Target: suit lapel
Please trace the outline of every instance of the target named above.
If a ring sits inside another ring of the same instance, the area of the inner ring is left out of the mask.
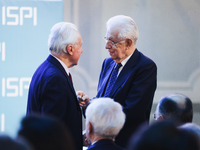
[[[47,59],[47,60],[56,66],[66,77],[71,89],[75,96],[76,98],[76,93],[73,86],[71,81],[68,75],[61,64],[60,63],[57,59],[50,55],[49,56]]]
[[[103,95],[104,94],[108,80],[110,76],[115,65],[115,62],[114,61],[111,63],[110,64],[105,70],[106,70],[106,74],[103,81],[102,82],[101,86],[97,88],[101,91],[101,93],[100,91],[101,95],[99,95],[99,97],[102,97],[102,93]],[[99,91],[98,92],[99,94]]]
[[[126,83],[129,78],[133,73],[135,69],[134,68],[137,64],[139,53],[137,49],[135,51],[130,58],[121,71],[116,81],[110,94],[110,97],[114,97],[114,96],[117,91],[122,85]]]

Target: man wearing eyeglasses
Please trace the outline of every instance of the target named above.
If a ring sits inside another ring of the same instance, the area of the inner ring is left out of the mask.
[[[124,126],[115,140],[116,143],[121,146],[126,147],[128,141],[130,137],[137,128],[143,123],[149,121],[149,118],[153,99],[157,84],[157,68],[155,63],[149,58],[145,56],[140,52],[136,49],[136,44],[138,37],[138,30],[136,24],[133,19],[127,16],[120,15],[110,18],[107,22],[107,30],[105,38],[106,42],[106,46],[105,47],[108,51],[110,55],[110,58],[106,58],[103,63],[99,79],[97,97],[108,97],[112,98],[123,106],[123,110],[126,115],[126,121]]]

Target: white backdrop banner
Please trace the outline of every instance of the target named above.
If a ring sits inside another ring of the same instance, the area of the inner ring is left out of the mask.
[[[47,45],[48,38],[49,32],[52,26],[56,23],[64,20],[63,12],[64,6],[63,0],[1,0],[0,3],[0,134],[8,134],[14,136],[17,132],[21,119],[25,116],[26,110],[28,91],[29,85],[33,74],[37,67],[45,60],[49,53]]]

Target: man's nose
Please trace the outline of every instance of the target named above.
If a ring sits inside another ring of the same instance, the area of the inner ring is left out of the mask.
[[[110,49],[112,46],[110,42],[106,42],[105,48],[108,49]]]

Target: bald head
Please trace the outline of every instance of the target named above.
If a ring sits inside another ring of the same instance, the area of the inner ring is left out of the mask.
[[[162,120],[160,119],[169,120],[173,120],[177,122],[178,124],[182,124],[188,122],[192,122],[193,115],[193,111],[192,102],[187,96],[180,94],[173,94],[166,96],[162,98],[157,106],[155,116],[156,120]]]

